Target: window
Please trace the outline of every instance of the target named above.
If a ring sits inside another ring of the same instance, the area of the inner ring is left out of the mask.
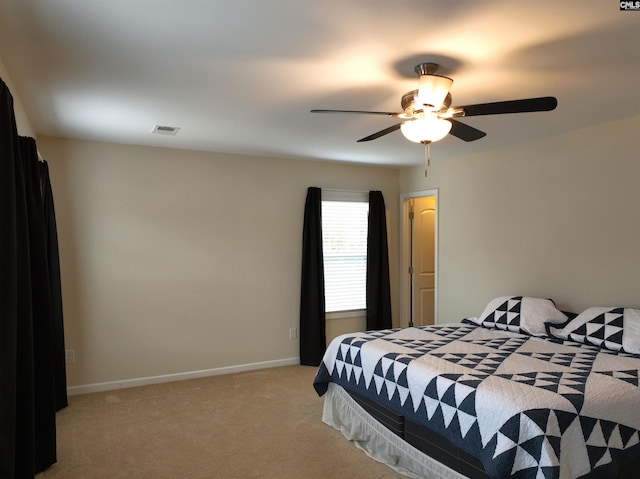
[[[325,289],[325,309],[327,313],[345,311],[362,310],[366,309],[366,276],[368,213],[369,207],[366,193],[355,193],[349,198],[343,194],[327,200],[323,195],[322,208],[323,250]]]

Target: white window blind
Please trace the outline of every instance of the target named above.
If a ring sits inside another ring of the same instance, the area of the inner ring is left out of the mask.
[[[325,306],[326,312],[332,312],[358,310],[366,309],[366,260],[367,254],[368,202],[356,201],[322,201],[322,223],[325,290]]]

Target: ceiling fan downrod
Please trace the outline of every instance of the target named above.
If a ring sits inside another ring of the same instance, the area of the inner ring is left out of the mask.
[[[414,69],[415,73],[419,76],[424,75],[432,75],[436,73],[439,68],[439,65],[435,63],[421,63],[416,65]]]

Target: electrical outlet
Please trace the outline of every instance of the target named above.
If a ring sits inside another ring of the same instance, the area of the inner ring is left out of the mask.
[[[65,351],[65,361],[67,364],[71,364],[75,363],[75,350],[71,349]]]
[[[290,340],[296,339],[297,337],[297,328],[290,328],[289,334]]]

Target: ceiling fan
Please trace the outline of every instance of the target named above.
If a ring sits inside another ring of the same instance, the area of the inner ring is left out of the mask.
[[[401,101],[402,113],[374,111],[313,109],[311,113],[347,113],[377,115],[382,115],[403,120],[398,123],[358,140],[358,142],[371,141],[398,130],[411,141],[429,146],[433,142],[441,140],[449,134],[468,142],[474,141],[484,137],[486,133],[455,119],[461,117],[545,111],[554,110],[557,105],[557,99],[552,96],[459,106],[452,106],[452,98],[449,90],[453,82],[452,78],[436,75],[439,65],[434,63],[420,63],[414,69],[419,78],[419,88],[403,94]]]

